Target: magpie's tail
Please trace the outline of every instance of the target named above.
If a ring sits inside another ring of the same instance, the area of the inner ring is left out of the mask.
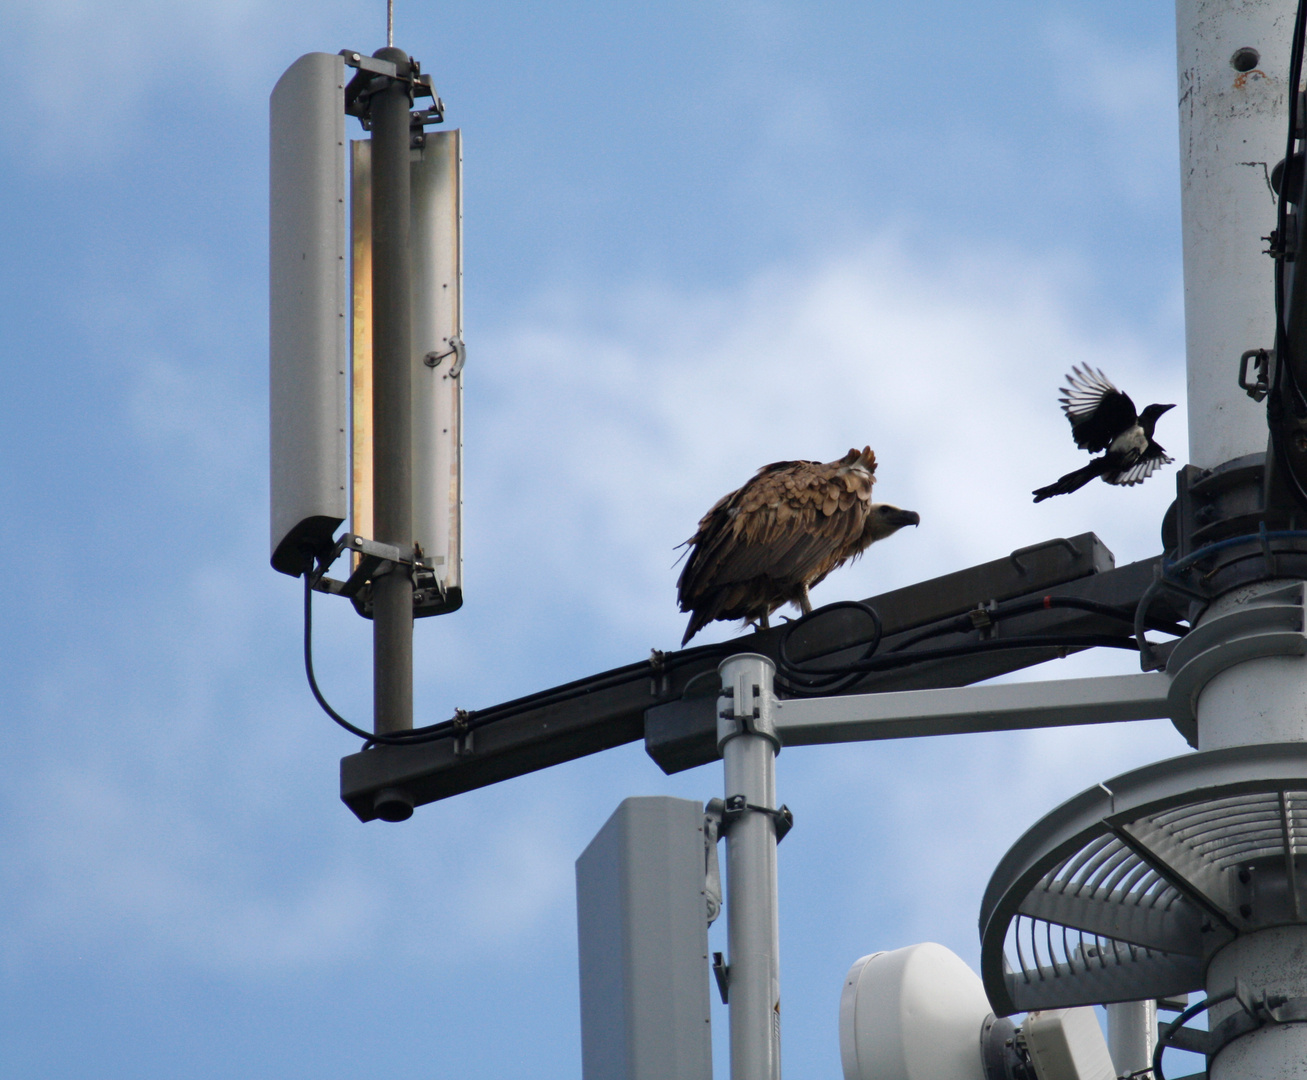
[[[1095,459],[1085,466],[1061,477],[1054,483],[1033,491],[1034,502],[1037,503],[1053,496],[1074,492],[1103,473],[1106,462],[1105,457]]]

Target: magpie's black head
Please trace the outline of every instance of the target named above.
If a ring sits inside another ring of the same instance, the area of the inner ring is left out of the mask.
[[[1175,407],[1174,404],[1150,404],[1143,411],[1139,418],[1140,425],[1151,435],[1158,418],[1167,411]]]

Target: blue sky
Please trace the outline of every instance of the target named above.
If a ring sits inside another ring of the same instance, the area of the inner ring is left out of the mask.
[[[1172,4],[1135,2],[554,4],[398,2],[396,42],[422,60],[465,138],[466,607],[418,627],[418,714],[425,723],[634,660],[680,641],[673,551],[713,500],[772,459],[833,457],[870,442],[881,460],[879,496],[920,511],[923,523],[822,584],[815,601],[864,596],[1093,528],[1123,562],[1155,554],[1172,472],[1124,492],[1102,485],[1035,507],[1028,492],[1080,463],[1055,400],[1071,363],[1100,365],[1138,400],[1176,401],[1158,436],[1182,461],[1186,447]],[[52,0],[0,9],[12,69],[3,132],[5,394],[0,397],[0,487],[10,539],[1,649],[0,1056],[9,1075],[39,1077],[579,1076],[573,861],[623,796],[664,793],[705,800],[722,792],[716,766],[665,778],[636,745],[422,809],[405,825],[359,824],[337,800],[337,759],[355,748],[312,704],[299,662],[299,585],[267,567],[267,94],[301,53],[382,45],[385,4]],[[844,971],[865,952],[936,939],[976,964],[978,899],[1001,853],[1042,812],[1097,780],[1184,749],[1167,723],[785,751],[777,785],[798,819],[780,857],[786,1075],[838,1076],[837,1004]],[[365,724],[370,703],[369,628],[346,605],[318,604],[320,677],[333,704]],[[1077,657],[1032,676],[1130,670],[1121,657]]]

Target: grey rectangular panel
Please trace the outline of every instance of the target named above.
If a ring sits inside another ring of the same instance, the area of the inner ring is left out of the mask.
[[[428,132],[412,166],[413,338],[413,508],[414,538],[434,564],[435,572],[446,593],[450,611],[461,603],[462,358],[462,268],[461,131]]]
[[[429,602],[415,606],[414,615],[420,617],[456,610],[462,604],[462,264],[461,131],[427,132],[422,147],[411,152],[412,330],[412,415],[413,537],[430,563],[442,588]],[[351,502],[353,533],[373,537],[372,370],[371,142],[352,141],[350,175],[352,214],[353,397]]]
[[[710,1080],[712,1074],[703,809],[698,803],[664,796],[625,799],[576,862],[578,930],[584,1080]]]
[[[315,52],[299,58],[279,79],[270,100],[270,384],[271,532],[272,566],[295,576],[303,570],[302,544],[323,551],[347,513],[346,469],[347,341],[344,157],[344,65],[341,56]]]

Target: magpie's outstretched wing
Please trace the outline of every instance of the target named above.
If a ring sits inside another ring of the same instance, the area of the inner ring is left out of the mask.
[[[1160,444],[1153,442],[1143,456],[1122,471],[1105,473],[1104,478],[1110,485],[1131,486],[1141,483],[1154,472],[1173,461]]]
[[[1137,417],[1135,407],[1129,396],[1118,390],[1102,372],[1086,366],[1082,369],[1076,365],[1067,377],[1068,385],[1062,389],[1063,397],[1059,399],[1073,430],[1073,435],[1078,447],[1093,452],[1105,451],[1115,438],[1135,424]]]

